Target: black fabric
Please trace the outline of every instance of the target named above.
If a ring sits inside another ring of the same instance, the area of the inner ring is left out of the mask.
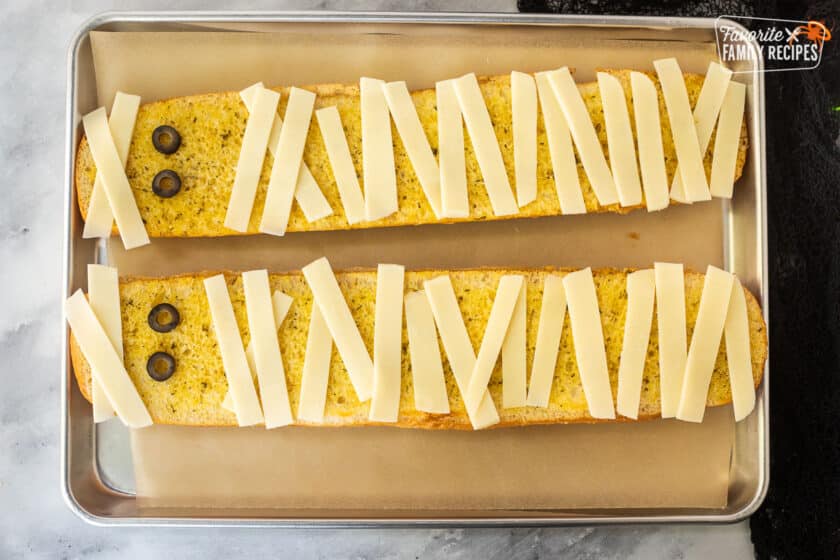
[[[770,489],[766,501],[750,521],[757,558],[840,559],[840,26],[836,26],[834,40],[825,43],[822,62],[818,70],[770,73],[765,76],[766,93],[770,315],[770,410],[771,456]],[[534,12],[715,17],[722,14],[805,20],[824,20],[830,29],[840,19],[840,2],[733,0],[682,2],[666,0],[519,0],[520,11]]]

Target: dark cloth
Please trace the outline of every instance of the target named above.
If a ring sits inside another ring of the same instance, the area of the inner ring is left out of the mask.
[[[834,28],[835,39],[824,44],[822,64],[817,70],[770,73],[765,75],[770,307],[770,419],[771,449],[770,491],[763,505],[750,521],[757,558],[840,559],[840,26]],[[829,28],[840,22],[840,2],[732,0],[685,2],[666,0],[519,0],[519,11],[564,13],[717,17],[722,14],[803,20],[824,20]]]

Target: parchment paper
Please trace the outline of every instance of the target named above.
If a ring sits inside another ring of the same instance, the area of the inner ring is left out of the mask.
[[[157,426],[132,433],[138,502],[145,508],[251,508],[251,512],[275,511],[280,516],[401,516],[420,511],[428,515],[535,515],[544,511],[625,508],[721,508],[726,505],[734,427],[730,407],[708,411],[702,425],[667,421],[615,424],[533,427],[461,433],[375,428],[220,429]],[[664,33],[661,41],[640,40],[630,28],[605,37],[592,28],[558,29],[531,27],[432,25],[370,25],[338,24],[249,24],[248,30],[271,29],[271,33],[182,32],[178,33],[96,32],[91,36],[100,105],[110,106],[116,89],[141,95],[144,102],[173,96],[238,89],[260,80],[270,85],[357,81],[360,75],[406,80],[411,88],[428,87],[438,80],[469,72],[492,74],[573,66],[578,80],[592,80],[597,66],[650,70],[656,57],[677,56],[686,71],[704,72],[714,53],[714,45],[677,41]],[[723,209],[718,201],[651,214],[594,215],[358,231],[291,234],[284,238],[261,237],[155,241],[149,246],[126,253],[118,241],[109,243],[109,258],[124,275],[162,275],[212,269],[296,269],[325,254],[336,267],[374,266],[380,262],[399,262],[410,268],[460,268],[478,266],[650,266],[654,260],[681,261],[698,271],[723,262]]]

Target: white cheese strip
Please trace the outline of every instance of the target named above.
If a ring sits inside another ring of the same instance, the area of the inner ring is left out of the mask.
[[[731,198],[734,184],[737,159],[740,143],[740,136],[744,113],[746,87],[742,84],[735,82],[730,82],[721,111],[714,145],[710,185],[711,194],[716,197]]]
[[[121,163],[124,169],[126,163],[140,102],[140,96],[117,92],[112,107],[108,121],[109,129]],[[101,177],[97,174],[91,194],[83,231],[83,238],[105,238],[110,237],[114,219],[102,182]]]
[[[549,81],[557,98],[570,130],[581,161],[600,205],[604,206],[617,203],[618,199],[613,179],[589,113],[568,68],[564,67],[549,73]]]
[[[670,418],[676,415],[682,388],[686,360],[687,346],[684,272],[682,264],[664,263],[654,263],[659,357],[661,413],[662,418]]]
[[[307,339],[301,382],[298,411],[298,420],[322,424],[324,415],[332,350],[332,340],[329,329],[317,304],[313,301]]]
[[[99,382],[121,420],[130,428],[141,428],[152,424],[152,420],[145,405],[130,378],[120,357],[81,290],[77,290],[72,296],[65,301],[64,308],[65,317],[83,354],[90,365],[93,378]]]
[[[293,423],[293,419],[290,405],[283,364],[277,334],[278,326],[275,321],[267,271],[263,269],[244,272],[242,277],[251,343],[253,347],[254,364],[260,390],[261,402],[267,429],[283,426]]]
[[[580,184],[571,134],[559,103],[548,78],[549,72],[541,72],[536,74],[536,81],[542,113],[550,154],[555,187],[562,213],[567,214],[580,214],[587,213]]]
[[[247,231],[267,149],[270,135],[280,98],[279,93],[263,88],[258,88],[254,95],[254,99],[245,128],[224,224],[226,228],[241,232]]]
[[[83,116],[83,124],[91,153],[97,169],[97,175],[101,180],[110,207],[115,219],[125,248],[129,249],[148,244],[150,241],[125,172],[124,167],[112,137],[104,108],[100,108]]]
[[[475,414],[478,410],[487,391],[489,381],[499,356],[517,301],[520,296],[523,285],[523,277],[519,275],[505,275],[500,280],[476,360],[471,374],[467,391],[464,399],[467,407]]]
[[[87,268],[88,284],[88,299],[90,306],[105,332],[118,356],[123,359],[122,329],[118,274],[116,268],[93,264],[89,264]],[[113,418],[116,413],[100,383],[94,377],[91,381],[92,389],[93,418],[95,423],[101,422]]]
[[[639,160],[644,191],[646,207],[649,212],[667,208],[670,202],[665,163],[659,109],[658,95],[653,81],[643,73],[637,72],[631,72],[630,76]]]
[[[654,65],[659,79],[668,115],[678,162],[678,171],[684,186],[685,202],[709,200],[710,196],[703,163],[703,156],[693,115],[691,109],[682,71],[675,58],[655,60]],[[682,201],[677,191],[675,200]],[[675,194],[673,190],[670,195],[674,198]]]
[[[703,281],[703,292],[700,298],[700,307],[697,312],[697,322],[695,323],[685,364],[685,376],[680,397],[680,403],[677,409],[677,419],[692,422],[701,422],[706,408],[706,400],[709,393],[709,386],[715,366],[730,298],[732,294],[732,274],[710,265],[706,270],[706,277]]]
[[[608,150],[611,169],[619,200],[621,206],[634,206],[640,204],[642,200],[642,193],[636,157],[636,152],[624,90],[619,80],[610,74],[599,72],[597,76],[599,90],[603,108],[608,144]]]
[[[273,315],[275,324],[278,330],[286,316],[294,299],[279,291],[275,291],[271,299],[273,307]],[[245,350],[246,357],[252,377],[253,381],[257,383],[257,374],[253,338],[249,343]],[[221,406],[234,414],[235,410],[229,390],[222,401]]]
[[[719,64],[711,62],[708,69],[694,108],[693,117],[698,137],[701,157],[705,156],[719,112],[723,103],[732,74],[732,72]],[[672,192],[678,193],[684,199],[688,197],[683,185],[680,173],[677,169],[672,185]]]
[[[224,276],[217,275],[204,280],[205,290],[215,332],[227,380],[239,426],[248,426],[261,423],[264,419],[242,343]]]
[[[444,217],[468,217],[470,212],[466,179],[466,171],[463,128],[463,122],[453,80],[436,82],[436,94],[438,137],[438,152],[439,158],[442,213]]]
[[[283,123],[268,184],[264,210],[259,227],[260,232],[281,236],[285,234],[288,223],[302,161],[303,153],[309,128],[316,95],[309,91],[293,87],[290,92]]]
[[[316,115],[321,133],[328,155],[339,194],[347,220],[350,225],[365,221],[365,202],[352,159],[338,110],[335,105],[316,110]]]
[[[323,257],[303,267],[302,271],[324,318],[349,375],[360,402],[364,402],[371,398],[373,377],[373,363],[328,260]]]
[[[534,78],[529,74],[513,71],[510,76],[512,103],[512,126],[514,149],[515,181],[518,206],[523,207],[536,199],[537,191],[536,175],[537,171],[537,93]]]
[[[619,365],[616,409],[619,414],[634,419],[638,418],[642,382],[653,317],[655,293],[655,274],[653,269],[635,271],[627,275],[626,285],[627,299],[627,309],[624,327],[623,341]]]
[[[502,348],[502,372],[503,408],[511,408],[522,407],[526,406],[527,384],[526,378],[527,358],[526,353],[527,331],[527,285],[523,282],[508,328]]]
[[[398,418],[401,392],[402,316],[404,285],[404,266],[389,264],[380,264],[377,269],[377,277],[374,330],[373,391],[369,415],[370,421],[385,422],[396,422]]]
[[[615,413],[606,357],[602,326],[595,285],[590,267],[567,275],[562,279],[568,306],[576,359],[590,415],[594,418],[615,418]]]
[[[426,134],[420,121],[414,104],[405,82],[401,81],[388,83],[383,85],[383,91],[392,117],[412,166],[427,199],[437,219],[442,218],[442,210],[440,180],[440,172]]]
[[[509,182],[505,166],[490,116],[475,75],[471,73],[454,80],[454,86],[459,104],[484,181],[494,214],[500,216],[516,214],[519,210]]]
[[[452,371],[460,393],[464,397],[469,386],[470,376],[475,365],[476,358],[449,276],[444,275],[424,282],[424,290],[428,300]],[[499,417],[489,391],[485,391],[479,410],[474,415],[467,407],[467,411],[474,429],[484,428],[499,422]]]
[[[732,292],[733,274],[709,265],[707,269],[696,321],[686,361],[685,374],[676,419],[700,423],[704,415],[710,383],[722,337],[730,298]]]
[[[746,302],[743,288],[737,278],[733,278],[732,289],[724,326],[724,331],[726,351],[734,414],[736,422],[745,418],[753,411],[755,404],[755,388],[752,368],[750,344],[750,333]]]
[[[295,198],[308,222],[313,222],[328,216],[332,214],[332,209],[326,199],[307,165],[302,162],[295,189]],[[267,149],[276,157],[283,121],[275,114]],[[240,96],[248,111],[252,110],[257,88],[264,88],[263,84],[260,82],[240,91]]]
[[[437,414],[448,414],[450,410],[440,352],[432,311],[424,291],[420,290],[405,295],[405,310],[414,395],[415,408],[420,411]]]
[[[562,280],[559,276],[550,275],[545,277],[535,350],[531,373],[527,402],[528,406],[547,407],[549,400],[551,388],[554,377],[561,336],[566,313],[566,298]]]
[[[363,172],[366,220],[375,220],[384,218],[398,211],[397,187],[390,118],[386,100],[382,88],[385,83],[381,80],[362,77],[360,83]]]

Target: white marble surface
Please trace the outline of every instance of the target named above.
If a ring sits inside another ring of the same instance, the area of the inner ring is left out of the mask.
[[[72,32],[92,14],[111,9],[189,9],[213,7],[209,3],[195,0],[143,0],[112,2],[101,0],[34,0],[1,3],[0,65],[3,69],[1,90],[0,181],[0,359],[3,391],[0,397],[0,558],[215,558],[281,556],[300,558],[408,558],[446,556],[454,558],[749,558],[753,554],[746,523],[730,526],[668,526],[494,530],[397,530],[311,531],[235,529],[106,529],[89,526],[74,516],[62,501],[59,486],[59,467],[60,309],[65,78],[67,45]],[[229,0],[215,7],[231,9],[323,8],[374,9],[474,9],[514,11],[514,0],[343,3]]]

